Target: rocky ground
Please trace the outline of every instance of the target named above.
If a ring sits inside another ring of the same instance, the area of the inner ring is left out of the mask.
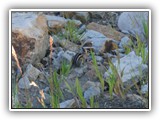
[[[15,59],[12,55],[12,107],[15,108],[99,108],[118,109],[129,108],[144,109],[148,108],[149,100],[149,94],[148,89],[149,85],[148,60],[148,35],[147,31],[148,19],[148,13],[144,12],[12,12],[12,45],[15,49],[22,71],[22,75],[16,64]],[[53,39],[53,44],[48,41]]]

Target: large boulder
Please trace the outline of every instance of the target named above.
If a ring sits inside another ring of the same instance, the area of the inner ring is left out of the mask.
[[[123,12],[120,16],[118,21],[118,25],[119,29],[125,33],[133,33],[131,34],[140,36],[141,40],[144,40],[145,39],[144,35],[143,22],[149,23],[148,22],[148,12]]]
[[[12,15],[12,44],[14,47],[18,55],[18,59],[19,59],[21,65],[25,64],[26,63],[34,63],[40,61],[40,59],[44,57],[46,53],[46,51],[49,45],[48,35],[47,22],[45,18],[42,14],[38,14],[33,12],[13,12]]]

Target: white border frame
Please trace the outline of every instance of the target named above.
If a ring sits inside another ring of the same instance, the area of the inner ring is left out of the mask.
[[[12,111],[150,111],[151,109],[151,10],[149,9],[10,9],[9,12],[9,110]],[[12,101],[11,96],[11,21],[12,23],[11,18],[11,12],[14,11],[142,11],[149,12],[149,109],[15,109],[11,108],[11,99]]]

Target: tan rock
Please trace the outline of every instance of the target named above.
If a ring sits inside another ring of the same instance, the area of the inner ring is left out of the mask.
[[[45,18],[42,14],[40,15],[37,14],[33,12],[24,13],[22,12],[18,13],[17,11],[16,13],[12,13],[12,44],[14,47],[17,53],[17,55],[21,65],[29,62],[30,63],[34,63],[39,61],[40,59],[44,57],[47,49],[49,45],[48,39],[48,35],[47,22]]]
[[[109,26],[101,25],[93,22],[87,25],[87,27],[88,29],[97,31],[105,35],[106,37],[111,38],[115,40],[121,40],[121,38],[125,35],[123,33],[119,32],[110,26],[108,25]]]

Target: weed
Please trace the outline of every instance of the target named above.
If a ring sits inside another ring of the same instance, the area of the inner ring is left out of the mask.
[[[95,99],[93,95],[90,99],[90,107],[93,108],[98,108],[99,107],[99,103],[94,101],[96,100]]]
[[[62,97],[63,99],[63,95],[62,92],[60,88],[60,82],[61,82],[58,78],[57,73],[55,70],[52,77],[51,75],[51,78],[49,79],[50,91],[51,100],[50,100],[52,108],[59,108],[59,101]]]
[[[97,77],[99,78],[102,89],[102,93],[104,90],[104,80],[102,75],[98,69],[97,61],[96,60],[95,55],[91,50],[91,55],[93,62],[93,66],[96,72]]]
[[[68,75],[70,71],[72,63],[71,65],[71,63],[69,64],[68,65],[66,61],[62,61],[61,70],[60,71],[61,77],[63,75],[64,76],[68,76]]]
[[[108,79],[107,77],[106,83],[107,82],[109,86],[109,92],[111,96],[112,99],[112,94],[114,90],[114,93],[120,96],[124,99],[125,98],[124,93],[123,87],[123,83],[121,78],[123,75],[124,67],[120,74],[119,73],[117,69],[111,61],[112,60],[109,60],[109,64],[111,71],[112,72],[108,74],[110,75]]]
[[[76,26],[74,21],[70,20],[71,21],[67,21],[69,22],[65,25],[64,32],[63,32],[59,34],[58,35],[59,38],[61,39],[66,38],[66,39],[71,41],[72,42],[76,43],[80,43],[81,40],[84,35],[85,34],[79,34],[78,29]]]
[[[81,107],[83,108],[87,108],[87,104],[85,98],[83,96],[83,92],[79,82],[78,78],[76,78],[76,90],[78,97],[80,100],[82,104]]]

